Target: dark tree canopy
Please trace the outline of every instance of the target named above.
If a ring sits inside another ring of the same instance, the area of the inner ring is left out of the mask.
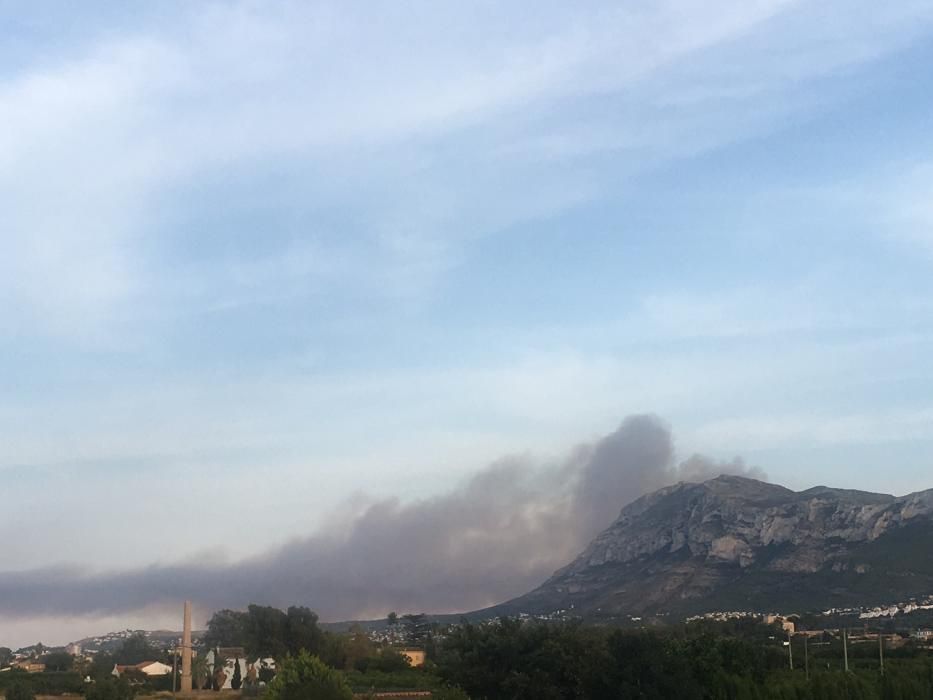
[[[246,638],[247,613],[239,611],[224,609],[214,613],[208,623],[208,628],[203,640],[204,644],[209,648],[244,646]]]
[[[15,682],[6,691],[5,696],[6,700],[35,700],[35,695],[30,686],[24,682]]]
[[[287,631],[287,618],[284,612],[274,607],[251,605],[248,608],[246,648],[254,655],[262,657],[270,656],[277,659],[282,658],[288,654]]]
[[[155,660],[159,655],[158,651],[150,644],[144,634],[140,633],[136,633],[124,641],[114,654],[115,663],[122,665],[134,665],[146,661]]]
[[[112,654],[105,652],[98,652],[94,657],[90,667],[88,673],[93,679],[108,678],[110,677],[116,662]]]
[[[58,652],[51,652],[42,657],[42,661],[45,665],[47,671],[51,671],[66,672],[71,670],[74,665],[74,657],[63,651]]]
[[[287,655],[295,655],[302,649],[318,655],[325,645],[325,634],[319,626],[317,614],[305,607],[294,606],[285,611],[269,606],[250,605],[246,611],[221,610],[214,614],[209,622],[205,642],[210,647],[244,647],[250,658],[262,657],[283,658]]]
[[[287,634],[286,643],[290,653],[295,654],[302,650],[306,650],[313,654],[318,654],[323,645],[323,632],[318,625],[318,615],[306,607],[293,606],[288,608],[286,615],[286,624]]]
[[[406,637],[409,642],[417,644],[424,643],[428,637],[431,631],[431,624],[424,612],[419,614],[407,614],[402,617],[402,621],[404,628]]]

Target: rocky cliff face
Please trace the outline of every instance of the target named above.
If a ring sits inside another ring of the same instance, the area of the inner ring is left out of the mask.
[[[575,560],[534,591],[505,605],[511,611],[545,612],[571,606],[584,613],[641,614],[656,612],[696,612],[715,609],[808,609],[879,602],[897,597],[933,593],[933,490],[901,497],[819,487],[801,492],[740,477],[724,476],[700,484],[682,483],[642,497],[623,509],[618,519]]]

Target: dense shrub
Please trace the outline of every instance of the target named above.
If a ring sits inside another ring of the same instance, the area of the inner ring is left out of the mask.
[[[88,687],[86,695],[86,700],[132,700],[135,695],[135,690],[125,678],[110,678],[97,681]]]
[[[35,700],[35,695],[29,685],[21,681],[17,681],[10,685],[6,692],[5,696],[6,700]]]
[[[320,659],[302,651],[298,656],[286,658],[278,669],[276,676],[270,685],[265,697],[269,700],[337,700],[352,700],[353,694],[343,674],[325,665]]]
[[[431,690],[441,686],[439,679],[435,676],[427,674],[417,669],[409,669],[388,673],[380,671],[369,671],[365,673],[357,671],[351,671],[344,674],[354,691],[360,692],[375,688],[390,690]]]
[[[470,697],[462,689],[448,686],[445,686],[432,691],[432,700],[470,700]]]
[[[37,695],[81,694],[84,690],[84,684],[80,675],[73,672],[60,672],[28,673],[18,670],[11,670],[0,674],[0,692],[7,691],[13,685],[23,685]]]
[[[363,657],[357,660],[354,665],[355,669],[364,673],[373,671],[387,673],[409,670],[411,667],[409,658],[393,648],[387,648],[376,654]]]

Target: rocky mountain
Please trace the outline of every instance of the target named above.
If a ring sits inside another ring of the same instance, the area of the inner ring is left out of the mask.
[[[616,521],[593,540],[586,550],[537,589],[494,609],[495,614],[524,612],[538,614],[571,608],[588,617],[656,614],[687,615],[715,610],[804,611],[872,604],[933,594],[933,490],[901,497],[822,487],[797,492],[775,485],[737,476],[723,476],[701,483],[681,483],[644,496],[624,508]]]

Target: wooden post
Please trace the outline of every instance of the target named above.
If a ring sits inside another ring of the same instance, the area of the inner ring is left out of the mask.
[[[879,630],[879,651],[880,667],[880,671],[882,678],[885,674],[884,660],[883,649],[883,633]]]
[[[808,641],[809,635],[805,635],[804,640],[805,638],[805,644],[804,648],[805,656],[805,668],[806,680],[809,681],[809,673],[808,650]]]
[[[846,672],[849,672],[849,667],[847,651],[847,630],[843,628],[843,634],[844,656],[844,667]]]

